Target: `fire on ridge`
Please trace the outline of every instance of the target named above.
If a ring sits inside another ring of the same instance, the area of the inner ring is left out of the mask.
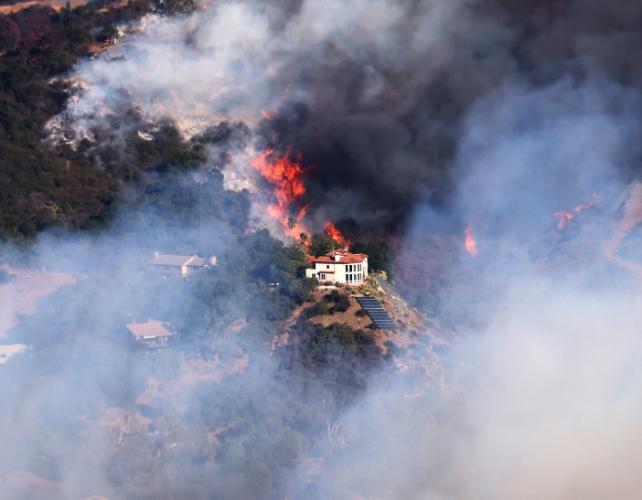
[[[280,224],[285,235],[293,240],[301,239],[304,244],[309,244],[311,231],[305,221],[308,205],[304,204],[303,199],[306,192],[305,179],[307,172],[313,167],[303,167],[301,155],[297,154],[293,160],[291,156],[291,148],[288,148],[284,154],[279,156],[274,149],[268,149],[253,160],[252,165],[264,179],[274,186],[272,194],[275,201],[267,207],[268,214]],[[350,247],[350,241],[336,226],[331,220],[325,220],[324,225],[325,233],[343,247]],[[306,237],[302,238],[303,233]]]

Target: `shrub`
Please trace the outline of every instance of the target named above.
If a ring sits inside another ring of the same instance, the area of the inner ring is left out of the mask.
[[[326,303],[322,302],[317,302],[312,306],[304,310],[304,316],[306,319],[311,318],[316,316],[325,315],[329,313],[329,307]]]
[[[340,294],[340,295],[333,308],[333,311],[338,312],[344,312],[348,310],[350,306],[350,300],[348,296],[344,294]]]

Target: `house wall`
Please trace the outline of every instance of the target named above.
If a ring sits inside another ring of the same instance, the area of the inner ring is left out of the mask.
[[[363,282],[368,274],[368,263],[366,258],[361,264],[361,269],[358,271],[358,264],[346,264],[339,262],[327,264],[323,263],[315,263],[315,267],[306,269],[306,278],[316,277],[321,281],[330,281],[357,285],[363,283]],[[347,278],[347,274],[356,275],[357,273],[361,273],[361,281],[355,281],[348,283]],[[319,278],[319,273],[328,272],[329,274],[325,280]],[[355,266],[349,269],[347,266]],[[348,274],[348,269],[352,270]]]
[[[159,272],[163,274],[177,274],[181,271],[180,267],[176,266],[160,265],[156,264],[152,264],[152,267]]]
[[[163,265],[153,264],[153,267],[162,273],[167,274],[179,274],[185,276],[192,274],[206,268],[202,267],[197,267],[184,265],[180,266],[176,265]]]
[[[197,267],[185,265],[184,264],[181,268],[181,273],[184,277],[185,276],[192,274],[197,271],[198,271],[204,268],[200,267]]]
[[[165,336],[159,337],[150,336],[146,337],[142,337],[135,340],[138,345],[144,348],[148,349],[152,349],[165,347],[169,346],[171,337]]]

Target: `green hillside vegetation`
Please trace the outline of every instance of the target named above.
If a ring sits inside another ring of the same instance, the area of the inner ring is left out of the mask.
[[[67,99],[66,83],[52,78],[67,72],[79,58],[87,55],[92,44],[101,42],[107,35],[113,35],[115,23],[131,20],[153,9],[155,4],[148,0],[135,0],[117,8],[105,9],[113,2],[95,2],[73,9],[63,9],[59,14],[47,7],[38,6],[0,17],[0,133],[0,240],[29,240],[48,227],[61,226],[73,229],[90,229],[100,227],[111,219],[115,199],[124,182],[136,181],[139,173],[168,167],[185,168],[193,167],[204,159],[202,153],[195,145],[183,144],[171,124],[164,127],[151,144],[135,138],[128,141],[126,153],[109,156],[108,147],[93,155],[75,152],[68,148],[54,148],[42,142],[45,122],[63,110]],[[179,2],[175,8],[189,8]]]
[[[247,130],[240,124],[222,124],[187,142],[170,122],[157,124],[151,131],[134,111],[126,115],[128,130],[120,130],[117,117],[112,130],[96,131],[96,142],[83,141],[76,151],[67,146],[52,147],[43,142],[42,127],[48,119],[63,110],[67,97],[65,84],[50,80],[68,69],[87,52],[90,44],[109,34],[113,23],[153,8],[148,2],[130,2],[126,8],[99,13],[99,3],[57,14],[46,8],[29,9],[0,19],[0,45],[6,53],[0,57],[0,239],[28,243],[44,229],[99,231],[108,238],[110,221],[118,221],[111,228],[151,248],[211,255],[217,247],[218,266],[186,279],[161,276],[138,264],[132,266],[124,249],[107,245],[88,261],[74,261],[74,271],[83,275],[81,280],[40,301],[35,313],[26,317],[10,332],[9,341],[27,343],[33,348],[6,367],[8,377],[21,383],[0,385],[0,417],[8,415],[38,388],[48,384],[59,389],[43,396],[34,424],[48,432],[12,436],[7,449],[22,449],[19,443],[32,438],[39,454],[30,471],[50,481],[58,481],[66,457],[59,444],[65,442],[65,449],[81,448],[85,436],[95,435],[95,423],[108,408],[118,407],[131,412],[144,412],[153,422],[150,432],[133,432],[93,454],[119,497],[127,498],[283,498],[288,475],[340,413],[360,396],[382,356],[371,334],[338,323],[325,328],[301,318],[289,328],[292,342],[275,349],[272,343],[299,306],[312,299],[317,282],[304,276],[307,255],[299,244],[285,245],[263,230],[248,233],[251,204],[247,193],[226,191],[218,166],[205,163],[205,147],[217,143],[232,148],[246,140]],[[241,353],[249,358],[248,369],[220,381],[203,381],[190,388],[183,412],[168,405],[138,405],[137,399],[152,376],[163,384],[175,381],[185,360],[233,358]],[[135,318],[153,318],[168,323],[179,334],[173,347],[149,356],[135,346],[124,326]],[[332,311],[346,311],[350,301],[344,293],[331,292],[324,304]],[[318,252],[337,244],[320,237]],[[189,2],[173,2],[167,8],[189,8]],[[124,142],[112,142],[110,134],[124,135]],[[136,133],[143,128],[152,140]]]

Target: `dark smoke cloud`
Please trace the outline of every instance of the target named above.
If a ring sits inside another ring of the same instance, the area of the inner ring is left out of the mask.
[[[639,132],[640,120],[629,112],[637,107],[637,94],[619,85],[600,81],[581,84],[568,79],[539,90],[520,85],[499,89],[478,102],[464,122],[453,168],[457,172],[456,209],[445,211],[426,204],[414,210],[396,264],[418,280],[405,290],[440,302],[440,318],[457,324],[456,337],[445,352],[435,343],[414,343],[403,374],[391,380],[377,380],[362,400],[341,416],[338,439],[320,442],[328,469],[318,484],[320,498],[334,498],[356,489],[367,498],[453,499],[598,499],[611,496],[631,500],[639,496],[640,426],[634,417],[640,410],[639,394],[642,350],[637,324],[640,295],[640,274],[619,271],[603,250],[622,213],[622,198],[628,179],[620,165],[631,160],[630,140]],[[552,210],[571,199],[588,194],[597,185],[601,199],[568,232],[555,230]],[[480,252],[474,257],[449,241],[433,252],[447,226],[457,217],[473,219]],[[432,364],[437,351],[437,366],[428,371],[428,390],[416,390],[423,377],[416,364]],[[424,281],[442,280],[440,291],[429,290]]]
[[[309,65],[296,60],[285,73],[304,85],[309,99],[286,107],[279,119],[265,125],[268,130],[266,137],[283,146],[293,143],[307,161],[319,167],[312,172],[310,199],[337,218],[346,217],[358,220],[376,212],[379,223],[400,223],[418,200],[427,198],[441,204],[459,178],[450,169],[465,117],[475,102],[495,89],[517,85],[525,89],[544,89],[561,79],[581,85],[596,78],[604,80],[595,94],[613,96],[609,105],[630,116],[640,109],[638,99],[621,99],[622,92],[634,93],[642,83],[637,71],[637,54],[642,46],[636,22],[642,10],[623,1],[607,5],[597,2],[549,3],[548,7],[531,2],[469,3],[458,5],[455,14],[439,27],[440,43],[422,45],[419,53],[412,50],[439,5],[429,2],[397,4],[405,29],[381,34],[384,51],[377,51],[378,46],[366,47],[355,56],[333,40],[320,49],[320,55]],[[513,126],[528,127],[528,121],[537,123],[548,110],[516,110],[522,117]],[[635,165],[639,152],[628,147],[619,165],[626,170]],[[490,120],[503,119],[491,103],[483,111]],[[539,162],[546,168],[558,168],[542,157]],[[348,192],[351,203],[343,205],[341,193]],[[608,88],[616,82],[625,90]],[[560,189],[565,189],[565,179],[559,178]]]
[[[310,173],[308,197],[310,219],[317,228],[328,217],[358,231],[359,226],[383,225],[392,230],[405,220],[417,201],[428,199],[437,204],[447,203],[458,179],[451,169],[464,118],[477,100],[500,87],[544,88],[563,78],[580,84],[598,77],[634,91],[642,84],[637,62],[642,43],[636,21],[642,14],[641,8],[628,2],[602,2],[422,1],[382,1],[373,2],[217,2],[184,19],[147,18],[121,49],[124,58],[106,58],[80,66],[78,73],[90,86],[69,109],[73,121],[82,134],[96,125],[105,108],[124,101],[138,108],[147,119],[173,118],[188,136],[221,119],[244,120],[258,131],[255,148],[270,146],[302,153],[304,163],[315,166]],[[260,110],[268,110],[274,119],[261,121]],[[239,163],[249,163],[251,153]]]

